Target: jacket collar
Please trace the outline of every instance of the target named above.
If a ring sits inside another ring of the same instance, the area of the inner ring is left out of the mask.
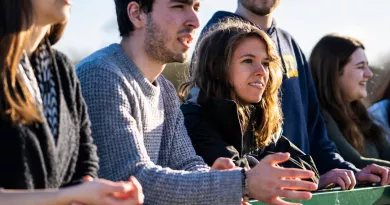
[[[233,101],[219,98],[211,97],[200,103],[203,109],[203,115],[206,115],[206,119],[210,119],[223,138],[230,144],[233,146],[241,153],[243,149],[243,136],[241,130],[241,126],[238,113],[238,105]]]

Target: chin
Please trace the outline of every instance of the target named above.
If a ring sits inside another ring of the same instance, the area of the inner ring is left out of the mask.
[[[187,60],[188,56],[188,52],[184,52],[186,53],[177,53],[175,56],[173,61],[176,63],[183,63]]]
[[[60,23],[66,21],[70,18],[70,8],[65,8],[61,10],[62,11],[57,12],[55,17],[57,22],[55,23]]]
[[[260,103],[262,98],[254,98],[256,99],[252,99],[248,102],[251,104],[256,104]]]

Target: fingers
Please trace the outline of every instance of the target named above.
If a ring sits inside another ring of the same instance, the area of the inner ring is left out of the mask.
[[[357,182],[354,174],[351,170],[346,170],[346,172],[351,182],[350,187],[349,185],[348,189],[353,189],[356,185]]]
[[[219,157],[221,158],[216,159],[211,168],[211,170],[224,170],[231,169],[235,167],[235,165],[231,159],[227,158]]]
[[[387,170],[388,168],[388,179],[386,185],[390,184],[390,168],[389,167],[385,167]]]
[[[368,173],[363,173],[365,174],[361,174],[363,175],[361,176],[359,181],[366,182],[381,182],[381,178],[378,176],[374,174]]]
[[[286,161],[290,158],[290,154],[288,153],[276,153],[274,154],[268,155],[261,161],[263,161],[269,164],[273,165],[285,162]]]
[[[289,178],[295,178],[306,179],[311,178],[314,176],[314,172],[313,172],[309,170],[298,169],[294,168],[277,168],[274,173],[280,177]]]
[[[340,186],[342,190],[345,190],[346,188],[346,184],[342,178],[341,177],[337,177],[336,179],[336,183]]]
[[[336,184],[340,186],[342,190],[349,189],[353,189],[356,184],[356,180],[353,172],[349,170],[339,169],[334,169],[320,176],[320,185],[319,183],[320,188],[329,187],[329,185]]]
[[[106,182],[102,183],[101,191],[106,194],[110,194],[115,192],[124,193],[128,192],[132,189],[131,185],[125,183],[113,182]],[[91,183],[90,181],[89,183]]]
[[[378,182],[380,181],[382,186],[387,184],[389,171],[387,168],[380,166],[379,166],[375,164],[371,164],[362,170],[363,171],[370,175],[369,177],[368,175],[369,182]],[[376,174],[381,176],[381,177],[378,181],[378,176],[370,176],[374,174]],[[371,181],[371,179],[375,179],[375,181]]]
[[[338,175],[337,180],[336,178],[336,183],[339,184],[342,190],[349,189],[350,186],[352,182],[351,183],[351,179],[350,179],[348,174],[343,170],[341,170]]]
[[[381,176],[381,184],[382,186],[387,185],[387,182],[389,178],[389,170],[387,168],[380,166],[379,166],[375,164],[370,164],[372,165],[368,166],[368,170],[372,171],[369,173],[378,174]]]
[[[371,173],[378,174],[381,176],[381,185],[383,186],[387,184],[389,171],[387,168],[381,166],[375,165],[377,164],[373,164],[369,166],[369,170],[371,170]]]
[[[133,186],[134,193],[131,193],[130,196],[132,196],[136,202],[137,201],[139,204],[143,204],[144,200],[144,196],[141,184],[138,181],[134,176],[131,176],[130,178],[130,182]]]
[[[83,177],[83,182],[88,182],[93,181],[93,178],[90,176],[88,175]]]
[[[138,180],[133,176],[131,176],[129,180],[131,182],[135,189],[136,190],[139,192],[142,192],[142,187]]]
[[[289,199],[296,200],[308,200],[312,198],[312,194],[309,192],[300,191],[290,190],[278,190],[277,192],[277,196],[282,197]]]
[[[317,186],[315,183],[307,181],[299,180],[291,180],[287,179],[289,180],[281,180],[279,181],[281,189],[299,190],[305,190],[312,191],[317,190]]]

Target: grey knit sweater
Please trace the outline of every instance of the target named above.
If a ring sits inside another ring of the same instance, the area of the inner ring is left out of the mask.
[[[241,174],[239,170],[225,171],[209,171],[209,168],[200,157],[196,155],[184,125],[183,115],[179,108],[179,103],[175,89],[171,83],[162,76],[158,77],[154,84],[150,83],[143,75],[132,61],[128,58],[119,44],[113,44],[96,52],[82,61],[77,66],[76,71],[81,83],[82,92],[88,107],[88,111],[91,121],[92,135],[98,148],[98,155],[100,159],[100,166],[99,177],[115,181],[126,180],[133,174],[142,185],[145,196],[145,204],[240,204],[242,195],[241,180]]]

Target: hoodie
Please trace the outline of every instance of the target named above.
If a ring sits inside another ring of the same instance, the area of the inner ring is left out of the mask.
[[[281,59],[284,72],[283,80],[281,88],[281,101],[284,118],[283,127],[283,135],[289,139],[294,144],[305,153],[311,155],[316,163],[320,174],[322,174],[334,168],[347,169],[357,172],[358,170],[354,165],[344,160],[339,153],[334,143],[328,138],[324,122],[320,112],[320,108],[308,63],[303,53],[298,45],[289,33],[277,27],[274,20],[271,26],[266,32],[274,42],[278,53]],[[230,12],[220,11],[215,13],[203,29],[201,36],[214,25],[223,20],[229,18],[238,18],[251,23],[242,17]]]

